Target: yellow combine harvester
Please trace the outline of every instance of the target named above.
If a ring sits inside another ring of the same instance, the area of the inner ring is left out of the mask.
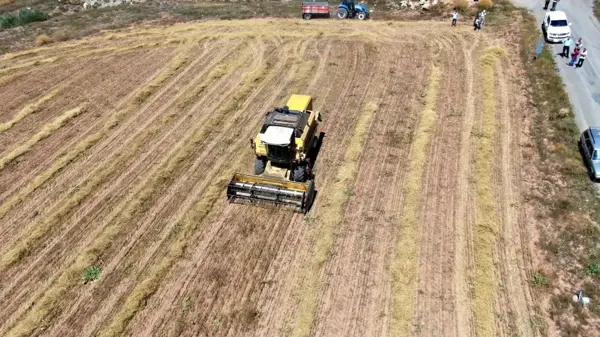
[[[284,108],[277,108],[273,111],[268,112],[260,132],[251,142],[251,146],[256,155],[254,170],[256,175],[249,175],[236,173],[229,184],[227,190],[227,196],[230,201],[239,199],[254,202],[263,201],[286,205],[292,205],[299,211],[306,213],[309,209],[315,196],[315,190],[312,169],[315,149],[318,145],[317,128],[321,119],[320,112],[312,110],[312,97],[305,95],[292,94]]]

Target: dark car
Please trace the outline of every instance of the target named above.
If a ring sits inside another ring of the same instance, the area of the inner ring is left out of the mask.
[[[594,180],[600,179],[600,127],[591,127],[582,132],[580,137],[579,144],[582,155],[587,168],[591,178]]]

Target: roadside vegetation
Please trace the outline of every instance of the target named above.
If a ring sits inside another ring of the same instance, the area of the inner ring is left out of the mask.
[[[537,21],[524,9],[513,8],[508,4],[504,4],[511,14],[521,17],[521,55],[531,87],[530,93],[535,114],[530,132],[535,143],[535,157],[527,162],[536,163],[537,177],[537,186],[524,201],[536,205],[536,216],[540,231],[539,246],[544,253],[545,264],[552,266],[552,270],[533,273],[531,280],[539,294],[550,298],[549,315],[556,325],[564,335],[577,335],[597,329],[600,307],[594,304],[584,309],[572,299],[574,294],[581,290],[594,301],[600,300],[600,290],[597,286],[600,261],[600,231],[598,225],[600,221],[600,203],[596,186],[590,182],[578,148],[579,132],[563,82],[557,72],[555,60],[549,48],[545,47],[539,59],[535,60],[535,45],[541,38]]]
[[[0,3],[0,14],[7,13],[0,16],[0,54],[51,43],[76,39],[91,35],[104,30],[124,28],[136,24],[169,24],[196,20],[217,19],[224,20],[258,18],[265,17],[299,17],[298,3],[293,2],[266,1],[261,2],[226,4],[222,3],[202,3],[170,2],[166,4],[159,0],[151,0],[133,5],[125,5],[87,10],[83,10],[81,5],[77,6],[63,5],[56,7],[58,1],[42,0],[28,0],[5,4]],[[22,25],[21,21],[12,19],[14,11],[20,13],[25,10],[25,20],[39,19],[48,11],[51,15],[45,17],[44,21],[22,26],[21,30],[4,29]],[[35,10],[36,15],[25,9],[20,9],[26,6],[35,6],[41,10]],[[10,18],[11,25],[4,27],[2,19],[5,15]],[[13,21],[20,24],[12,25]]]
[[[0,29],[6,29],[23,25],[33,22],[41,21],[45,21],[50,17],[47,13],[39,10],[26,8],[22,8],[16,13],[7,13],[0,16]]]

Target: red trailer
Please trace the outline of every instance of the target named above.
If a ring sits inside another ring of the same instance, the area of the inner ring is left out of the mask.
[[[308,20],[315,16],[322,16],[329,17],[329,6],[328,2],[318,1],[320,2],[314,1],[302,1],[302,14],[304,19]]]

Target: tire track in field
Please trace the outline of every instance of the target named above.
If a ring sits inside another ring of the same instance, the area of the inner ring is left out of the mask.
[[[102,139],[104,141],[97,144],[97,148],[82,159],[81,165],[100,167],[94,171],[77,170],[80,165],[72,165],[62,172],[61,177],[50,181],[44,190],[58,192],[63,188],[76,188],[87,181],[99,179],[92,174],[104,167],[118,165],[114,162],[122,162],[127,160],[127,156],[123,156],[124,151],[132,155],[132,151],[127,152],[125,149],[132,144],[133,139],[143,134],[147,136],[153,134],[146,131],[151,123],[155,122],[160,115],[165,112],[166,106],[164,105],[156,109],[152,115],[143,117],[143,124],[136,126],[135,121],[143,115],[146,109],[150,108],[161,97],[167,92],[167,88],[156,97],[152,98],[152,94],[157,90],[164,81],[171,77],[170,74],[175,72],[187,62],[186,57],[180,56],[174,60],[173,67],[168,69],[161,75],[141,89],[127,106],[106,122],[100,135],[93,135],[83,141],[85,143],[91,142],[95,143]],[[52,205],[46,205],[45,202],[51,202],[42,195],[38,198],[37,196],[29,197],[30,205],[33,209],[24,207],[20,208],[27,214],[42,206],[48,209],[59,206],[63,199]],[[180,91],[169,98],[170,105],[185,92],[182,86]],[[24,215],[13,219],[14,224],[25,220]],[[200,62],[202,54],[196,60],[190,63],[190,68]],[[78,181],[79,175],[84,175],[76,185],[68,181]],[[135,130],[128,133],[124,127],[131,127]],[[95,159],[101,159],[100,163],[90,163]],[[168,88],[169,90],[176,83],[169,83]],[[149,97],[151,98],[145,105],[141,104]],[[172,80],[179,80],[183,73]],[[116,127],[123,122],[123,128]],[[127,139],[118,139],[124,135]],[[118,145],[110,146],[115,141]],[[136,111],[136,108],[141,106],[140,110]],[[108,134],[108,138],[101,138]],[[129,115],[133,112],[133,116]]]
[[[415,82],[401,82],[406,74],[397,70],[402,68],[399,63],[406,62],[399,54],[388,57],[396,61],[382,71],[388,75],[386,87],[378,91],[389,97],[381,106],[373,126],[373,130],[363,150],[365,156],[361,163],[352,195],[348,201],[344,225],[336,242],[332,260],[328,264],[326,273],[328,286],[322,297],[315,335],[334,335],[355,336],[382,335],[385,321],[384,306],[385,298],[380,297],[386,279],[379,274],[385,274],[385,240],[391,237],[385,223],[391,212],[387,207],[388,194],[392,193],[389,198],[395,197],[396,190],[392,187],[395,173],[402,167],[402,162],[397,160],[390,162],[390,158],[401,158],[403,150],[392,142],[402,140],[402,130],[409,116],[396,111],[406,111],[413,102],[410,97],[415,95],[415,91],[405,89],[415,86]],[[415,66],[424,70],[423,64],[418,62]],[[359,199],[371,201],[360,204]],[[374,240],[378,242],[377,247],[374,246]],[[389,46],[382,44],[382,49]],[[423,77],[417,77],[417,82]]]
[[[499,250],[503,277],[504,292],[508,306],[505,310],[509,317],[512,328],[511,334],[515,334],[523,336],[536,336],[540,333],[532,326],[530,318],[533,311],[533,302],[529,287],[522,249],[528,249],[523,246],[520,230],[519,207],[519,194],[518,182],[520,181],[518,165],[520,155],[518,144],[513,138],[516,133],[513,129],[513,123],[519,123],[512,118],[509,94],[509,89],[509,85],[506,80],[504,70],[507,66],[506,62],[496,62],[496,76],[498,80],[499,105],[500,109],[499,114],[499,128],[502,132],[500,136],[501,154],[501,170],[502,196],[500,205],[502,212],[502,224],[501,228],[502,238]]]
[[[437,118],[436,105],[440,76],[440,69],[433,64],[426,91],[425,105],[413,139],[408,159],[409,163],[406,183],[404,187],[404,206],[401,214],[399,230],[399,237],[392,262],[390,267],[393,280],[393,312],[390,329],[393,336],[405,336],[411,333],[415,303],[415,287],[417,279],[417,262],[419,255],[419,230],[418,223],[421,218],[421,212],[423,196],[422,191],[426,156],[429,151],[430,137],[435,130],[435,125]]]
[[[216,334],[219,331],[226,331],[228,332],[223,334],[229,334],[238,335],[238,334],[248,330],[248,324],[252,324],[244,319],[244,314],[256,310],[261,310],[255,305],[258,298],[262,292],[263,285],[261,285],[258,292],[253,291],[250,293],[257,294],[248,298],[247,295],[238,294],[237,296],[245,299],[245,305],[236,305],[232,304],[243,300],[236,298],[228,301],[224,299],[225,304],[223,306],[224,308],[210,316],[218,324],[223,324],[226,326],[222,329],[209,326],[204,326],[204,331],[209,331]],[[272,217],[268,217],[259,222],[251,222],[251,227],[259,227],[263,224],[278,223],[277,219],[269,219]],[[269,245],[269,254],[270,258],[266,259],[270,265],[275,256],[273,255],[278,250],[272,251]],[[258,275],[265,275],[268,271],[268,265],[265,265],[259,269],[262,271]],[[239,277],[229,282],[238,282],[231,286],[235,287],[239,284],[244,284],[244,281],[239,281]],[[281,220],[284,222],[290,224],[290,220],[292,220],[292,215],[288,213],[286,216],[287,220]],[[252,272],[242,273],[241,271],[235,275],[239,275],[256,274],[256,272]],[[227,323],[227,317],[231,317],[234,322],[230,324]],[[261,244],[249,244],[250,247],[261,247]],[[228,252],[225,252],[226,256],[234,255]],[[279,237],[283,239],[281,235],[275,234],[270,234]],[[247,262],[242,262],[243,267],[247,265]],[[206,287],[197,286],[197,288],[206,289]],[[198,295],[193,297],[202,298],[202,295]],[[243,222],[239,222],[239,226],[243,226]],[[277,246],[279,246],[281,241],[277,241]],[[283,230],[287,231],[288,226]],[[234,328],[230,325],[234,323]],[[210,318],[207,323],[211,322]],[[293,215],[295,219],[297,215]],[[257,270],[255,266],[253,270]],[[248,291],[243,292],[248,294]],[[202,293],[207,290],[203,290]],[[243,257],[241,260],[244,261]],[[216,263],[210,264],[215,265]]]
[[[102,131],[103,133],[96,137],[92,138],[86,138],[83,142],[85,146],[81,147],[87,147],[88,143],[96,141],[115,127],[122,117],[123,117],[129,112],[125,111],[118,115],[111,117],[111,119],[106,122]],[[1,211],[4,216],[8,210],[9,211],[15,204],[21,202],[24,198],[23,194],[19,198],[13,199],[9,199],[8,205],[3,204],[0,210]],[[34,187],[26,192],[30,192],[40,186],[39,185]],[[3,236],[9,236],[6,233],[6,227],[3,231]],[[55,172],[49,172],[53,174],[48,174],[44,177],[51,177]],[[33,201],[36,198],[28,198]],[[39,176],[34,180],[35,183]],[[82,143],[77,144],[82,146]],[[39,184],[43,183],[38,181]],[[63,169],[61,167],[57,169]],[[70,178],[74,180],[74,177]],[[52,211],[52,209],[49,210]]]
[[[0,171],[6,167],[10,163],[17,158],[27,153],[30,149],[41,141],[47,138],[74,118],[78,117],[84,111],[84,107],[81,106],[65,112],[51,122],[43,126],[38,133],[24,143],[13,149],[9,152],[0,157]]]
[[[334,147],[329,147],[328,144],[337,144],[341,147],[348,143],[353,136],[352,131],[342,132],[336,132],[340,129],[352,129],[360,116],[358,102],[365,102],[367,93],[376,73],[383,67],[383,63],[379,62],[379,66],[374,69],[369,69],[367,75],[363,75],[366,70],[367,62],[360,64],[359,59],[370,59],[379,53],[377,49],[373,44],[364,44],[356,53],[352,64],[356,69],[361,65],[360,70],[354,70],[350,71],[352,78],[347,80],[349,93],[346,97],[355,97],[351,99],[337,100],[331,111],[341,113],[343,117],[331,128],[326,126],[322,129],[328,136],[325,145],[320,151],[319,157],[322,162],[318,166],[325,172],[333,171],[328,166],[336,166],[346,153]],[[307,330],[311,330],[317,313],[317,306],[316,297],[322,286],[318,275],[309,275],[309,279],[304,283],[304,275],[289,275],[293,280],[294,287],[290,296],[294,302],[305,301],[298,307],[294,308],[287,318],[291,321],[285,323],[291,334],[302,333]],[[333,182],[335,176],[330,174],[324,175],[317,174],[317,188],[321,191],[328,191],[333,190],[327,185]],[[324,256],[314,256],[312,245],[307,248],[309,256],[303,257],[306,261],[299,262],[303,270],[309,264],[309,268],[316,267],[315,262]],[[325,250],[331,248],[332,236],[331,227],[324,231],[325,235],[318,236]],[[309,297],[303,297],[299,300],[297,296],[304,288],[315,292]],[[317,205],[327,196],[320,196],[315,203],[313,213],[319,213],[318,209],[323,207]],[[356,84],[355,78],[368,78],[363,82]],[[324,119],[335,120],[334,113],[330,117],[326,114]],[[310,287],[319,285],[319,289]]]
[[[240,94],[237,99],[238,100],[247,100],[245,101],[251,100],[253,96],[249,97],[246,96],[250,94],[249,88],[251,87],[248,87],[248,89],[241,89]],[[261,80],[261,82],[260,87],[257,88],[259,92],[263,91],[264,86],[271,83],[269,83],[269,79],[271,78],[271,75],[264,80]],[[272,71],[279,69],[284,65],[280,63],[280,64],[275,67],[274,69],[269,69],[273,76],[277,75]],[[133,291],[134,294],[140,291],[144,291],[143,288],[136,287]],[[245,144],[247,142],[239,140],[237,142],[237,147],[243,146],[244,142]],[[219,166],[225,163],[221,163],[216,166],[213,173],[215,173],[219,172]],[[185,224],[186,228],[190,226],[196,227],[199,224],[193,224],[189,223],[191,224]],[[213,189],[217,187],[222,188],[214,185],[210,187],[209,186],[209,191],[215,190]],[[164,269],[167,266],[163,263],[160,264],[164,266],[163,268],[164,272],[168,272],[168,269]],[[208,212],[211,210],[209,209],[203,208],[203,213]],[[240,103],[235,103],[235,101],[232,102],[234,102],[232,106],[231,107],[237,106]],[[115,331],[107,330],[108,334],[111,334]],[[155,278],[156,276],[151,273],[150,272],[151,278]],[[124,306],[125,307],[127,307],[127,302],[130,300],[126,300]],[[196,190],[203,191],[204,189],[193,188]],[[221,195],[221,191],[219,189],[218,193],[219,197]],[[213,192],[207,192],[209,196],[213,194]],[[237,117],[239,118],[245,116],[242,114]],[[249,84],[255,81],[251,80],[247,83]],[[189,218],[190,214],[186,214],[186,218]],[[234,125],[237,124],[241,124],[243,127],[243,123],[234,123]],[[153,293],[156,290],[152,290],[149,295]],[[231,171],[231,167],[230,169],[226,169],[227,172]],[[135,296],[131,297],[131,294],[130,296],[131,299],[135,299]],[[158,287],[159,283],[156,283],[155,286]],[[209,177],[213,176],[213,175],[209,173]],[[266,71],[266,69],[262,70],[261,71],[261,72]],[[196,200],[196,196],[192,199]],[[220,180],[223,178],[220,178],[216,180]],[[256,75],[259,76],[265,76],[263,75]],[[217,200],[213,200],[214,203]],[[165,244],[164,244],[164,246],[169,246]],[[171,248],[167,248],[168,251]],[[202,218],[205,216],[203,214]],[[197,161],[198,163],[201,161]],[[177,234],[173,234],[176,235],[177,237]],[[263,62],[262,60],[261,63]],[[260,66],[263,67],[265,66]],[[241,110],[240,113],[242,112]],[[212,196],[211,199],[213,198]],[[174,241],[177,242],[179,241]]]
[[[42,105],[55,97],[61,89],[60,87],[55,87],[52,91],[44,96],[38,99],[35,103],[31,103],[27,105],[17,112],[11,119],[6,122],[0,124],[0,133],[8,130],[17,123],[26,117],[39,111],[40,111]]]
[[[295,68],[292,66],[288,72],[288,76],[283,76],[277,77],[280,81],[285,79],[285,83],[278,84],[274,83],[274,87],[278,88],[279,92],[285,88],[291,82],[292,78],[291,76],[294,72]],[[250,153],[246,151],[242,148],[246,142],[246,138],[239,137],[235,142],[235,146],[233,152],[242,151],[245,155],[249,155]],[[160,317],[163,320],[167,318],[162,314],[158,314],[152,318],[152,323],[146,326],[149,328],[160,323],[156,319]],[[250,103],[258,100],[256,95],[264,91],[266,95],[267,91],[263,86],[263,89],[259,90],[253,97],[248,99],[246,104],[250,104]],[[278,98],[279,94],[276,95],[271,95],[270,94],[271,98],[267,98],[267,104],[273,104],[274,100]],[[249,125],[240,120],[239,122],[232,124],[235,125],[239,125],[246,130],[248,130]],[[191,271],[183,275],[182,276],[181,282],[186,282],[186,277],[192,277]],[[210,173],[209,176],[212,176],[217,173],[222,169],[217,166],[214,170],[214,172]],[[250,123],[253,125],[259,122],[263,121],[253,118],[254,121]],[[218,179],[224,179],[228,181],[230,178],[230,176],[225,177],[223,174],[223,178]],[[266,109],[267,106],[263,102],[263,108],[257,110],[262,111],[262,109]],[[285,64],[281,64],[276,67],[280,68]],[[162,297],[160,292],[156,295]],[[304,40],[303,45],[304,45],[308,42]],[[226,169],[227,172],[231,171],[231,167],[230,169]],[[244,108],[248,110],[248,107]],[[243,163],[245,166],[246,162]],[[168,289],[173,289],[172,287]],[[184,291],[183,289],[180,291]],[[245,132],[248,133],[248,131]],[[238,161],[239,164],[239,158]],[[172,300],[175,301],[175,299]],[[266,81],[269,82],[271,81]],[[175,302],[170,302],[173,303]]]
[[[3,121],[9,121],[11,117],[10,112],[18,109],[29,102],[32,96],[44,96],[47,92],[48,88],[52,88],[56,86],[60,86],[74,77],[77,78],[81,74],[86,74],[94,70],[87,67],[84,63],[78,62],[69,62],[49,65],[34,72],[23,71],[9,76],[0,76],[0,92],[4,93],[0,97],[0,104],[3,108],[0,112],[0,119]]]
[[[99,230],[97,228],[93,227],[92,230]],[[155,131],[157,130],[155,130],[153,131],[146,131],[150,133],[151,133]],[[139,147],[139,144],[135,146],[136,148]],[[57,258],[61,257],[59,256],[57,257],[55,258]]]
[[[473,65],[475,61],[473,54],[480,44],[478,34],[469,49],[465,40],[461,42],[465,62],[465,68],[466,106],[461,128],[459,164],[457,192],[457,206],[454,218],[455,239],[455,246],[453,284],[456,300],[455,304],[456,336],[474,336],[473,324],[474,319],[471,307],[471,295],[469,287],[472,267],[472,236],[469,224],[471,216],[471,210],[466,210],[472,197],[469,190],[470,162],[471,151],[470,146],[470,139],[475,116],[474,76]]]
[[[206,160],[201,154],[190,168],[186,168],[187,172],[180,176],[168,169],[169,173],[160,174],[162,184],[169,176],[177,176],[177,180],[168,189],[168,193],[162,195],[153,207],[158,210],[148,210],[154,216],[143,222],[133,235],[128,235],[128,243],[125,243],[123,249],[119,243],[114,244],[117,248],[122,249],[110,262],[104,269],[111,274],[115,268],[131,270],[132,276],[142,272],[145,266],[163,241],[167,239],[166,235],[171,231],[172,225],[163,226],[155,219],[160,217],[160,213],[167,212],[169,206],[176,205],[176,215],[170,216],[171,220],[181,218],[182,209],[188,208],[195,199],[187,197],[183,203],[177,203],[175,192],[184,198],[189,194],[182,191],[183,187],[190,174],[197,172],[200,164]],[[166,158],[169,163],[167,167],[183,163],[184,157],[196,157],[193,151],[204,148],[202,141],[211,139],[218,143],[220,137],[212,138],[208,135],[213,123],[209,119],[208,124],[204,123],[198,124],[199,128],[195,130],[185,142],[183,146],[175,156]],[[147,241],[154,242],[149,248],[144,246],[134,247],[134,243]],[[161,238],[144,238],[145,233],[155,233],[160,232]],[[210,118],[219,118],[223,117],[234,118],[228,114],[222,117],[228,110],[222,112]],[[222,100],[226,99],[230,93],[218,97]],[[136,253],[134,249],[144,250]],[[100,299],[106,299],[105,296],[99,296]],[[88,301],[84,301],[87,307],[89,305]],[[143,252],[140,258],[135,257]],[[83,301],[79,298],[78,305]],[[119,300],[118,295],[113,300]],[[127,261],[120,261],[126,257]],[[105,304],[104,308],[111,308]],[[232,86],[230,91],[236,87]],[[132,264],[132,268],[127,267]],[[107,278],[106,282],[111,282]],[[71,313],[76,312],[71,309]]]
[[[113,56],[104,58],[83,69],[76,69],[80,65],[64,64],[58,64],[54,73],[50,76],[55,78],[58,72],[73,73],[73,75],[63,80],[57,79],[56,83],[51,83],[47,86],[50,90],[61,89],[60,91],[45,108],[37,113],[29,114],[26,119],[0,134],[0,148],[27,138],[35,128],[48,122],[52,116],[61,110],[71,108],[87,102],[93,117],[100,117],[106,110],[111,109],[110,102],[117,101],[142,80],[140,73],[144,74],[144,68],[153,67],[153,63],[162,58],[164,54],[164,49],[160,49],[153,53],[133,52],[123,56],[127,58],[136,59],[136,62],[125,63],[123,58],[119,59]],[[136,74],[126,79],[120,78],[122,70]],[[28,87],[39,87],[38,80]],[[85,120],[85,125],[80,127],[88,127],[92,122]],[[68,142],[64,142],[54,146],[58,148]],[[39,94],[45,95],[46,91]]]
[[[441,87],[446,88],[437,100],[438,118],[428,154],[429,162],[426,170],[422,193],[424,197],[423,204],[424,213],[420,230],[420,248],[418,272],[418,287],[416,300],[415,321],[416,336],[455,336],[456,328],[454,316],[454,295],[451,282],[447,282],[446,277],[453,275],[454,243],[453,215],[456,207],[455,188],[457,182],[458,160],[462,111],[461,104],[464,100],[462,87],[455,84],[463,81],[462,72],[464,59],[451,57],[456,53],[462,53],[461,46],[453,43],[447,46],[443,58],[443,74]]]
[[[297,321],[292,332],[292,336],[306,336],[311,334],[313,330],[317,313],[319,302],[318,298],[322,291],[321,269],[328,261],[337,230],[342,221],[344,208],[349,196],[348,187],[354,185],[363,146],[371,125],[372,120],[378,108],[376,102],[369,101],[363,107],[341,164],[337,173],[335,181],[331,189],[331,194],[322,198],[326,198],[323,202],[328,205],[327,210],[320,208],[315,220],[321,223],[319,232],[316,240],[312,258],[307,269],[307,276],[303,281],[301,286],[304,296],[300,301]]]
[[[117,74],[118,65],[108,63],[98,74],[89,73],[76,76],[60,86],[66,89],[59,95],[42,112],[32,115],[25,121],[15,126],[2,135],[0,143],[18,143],[30,136],[30,130],[34,130],[45,123],[50,122],[52,116],[65,107],[71,108],[85,104],[87,113],[66,125],[39,144],[33,147],[10,165],[10,171],[6,171],[6,175],[10,174],[13,179],[0,178],[0,191],[6,188],[16,192],[25,182],[21,178],[28,175],[31,169],[41,166],[40,162],[48,165],[79,139],[79,131],[99,122],[102,116],[101,112],[112,108],[109,98],[119,102],[125,93],[115,94],[115,91],[128,90],[138,83],[141,78],[137,76],[125,81],[110,74]],[[139,71],[144,62],[152,61],[147,57],[136,62],[131,67]],[[74,86],[79,93],[73,96]]]
[[[352,65],[355,69],[349,72],[352,77],[344,82],[347,86],[344,93],[338,95],[331,110],[332,115],[325,114],[323,119],[337,122],[325,123],[323,130],[326,134],[325,145],[321,148],[317,162],[319,172],[330,172],[334,170],[329,167],[337,167],[345,153],[339,150],[347,145],[353,135],[351,131],[355,126],[360,115],[356,108],[358,102],[365,102],[368,89],[371,85],[375,74],[380,74],[385,64],[379,61],[374,69],[367,69],[368,63],[358,61],[365,59],[369,60],[374,59],[377,54],[377,49],[374,45],[370,44],[356,50]],[[289,302],[298,303],[300,294],[303,288],[299,287],[305,275],[292,274],[286,277],[290,279],[289,283],[293,285],[284,298]],[[332,191],[328,184],[334,184],[335,176],[329,173],[325,174],[317,174],[317,188],[321,191]],[[295,333],[291,330],[299,323],[297,308],[291,308],[291,310],[283,316],[286,322],[284,322],[285,328],[290,330],[290,334]],[[302,260],[291,259],[297,261],[299,270],[304,270],[313,258],[312,253],[313,246],[307,242],[303,246],[307,256],[300,256]],[[314,315],[317,315],[317,303],[307,303],[308,311],[313,310],[309,307],[314,305]],[[313,208],[323,207],[318,205],[326,196],[320,195]],[[304,219],[303,223],[317,224],[312,220]],[[356,78],[368,78],[362,82],[356,82]],[[339,113],[342,118],[336,119],[335,113]],[[353,97],[353,99],[340,99],[340,97]],[[298,251],[299,248],[293,247],[290,251]],[[303,222],[296,221],[297,226],[301,226]],[[328,144],[335,144],[340,147],[334,147]],[[284,290],[274,289],[276,293]],[[315,209],[312,214],[320,212]],[[330,242],[325,239],[325,243]],[[278,281],[278,285],[283,283]]]
[[[290,318],[291,314],[281,309],[286,308],[291,309],[288,304],[292,301],[294,282],[276,281],[281,278],[279,274],[283,275],[288,279],[296,278],[288,270],[295,270],[289,261],[300,260],[302,256],[301,252],[308,251],[307,243],[302,241],[304,223],[298,217],[294,217],[282,238],[279,248],[269,267],[265,272],[264,280],[261,291],[256,301],[256,306],[261,313],[260,320],[256,325],[256,329],[248,335],[263,335],[273,333],[263,331],[271,326],[274,330],[283,325],[283,321]],[[321,124],[321,131],[327,132],[326,139],[323,147],[315,164],[316,184],[318,190],[324,191],[322,180],[327,179],[327,170],[321,170],[323,153],[327,152],[326,148],[329,142],[329,137],[333,135],[334,139],[339,134],[346,137],[347,133],[340,133],[338,130],[349,126],[354,120],[349,118],[340,119],[339,123],[329,123],[338,111],[346,110],[340,103],[339,97],[353,97],[357,94],[353,93],[355,77],[360,77],[366,66],[358,70],[358,48],[354,48],[354,58],[342,57],[352,53],[345,50],[349,47],[355,47],[347,42],[332,50],[328,58],[336,61],[327,63],[327,69],[333,72],[333,76],[324,76],[325,83],[319,85],[319,79],[311,84],[313,89],[306,90],[314,97],[315,108],[323,113],[325,122]],[[351,78],[346,79],[344,73],[336,69],[349,69],[348,73],[353,74]],[[340,82],[342,90],[337,91]],[[331,117],[328,112],[332,113]]]
[[[150,181],[140,183],[139,185],[145,187],[137,195],[133,201],[134,213],[127,212],[120,218],[116,219],[121,227],[126,227],[127,223],[139,218],[143,219],[143,215],[147,213],[152,215],[150,220],[156,217],[157,211],[151,208],[164,208],[164,202],[172,199],[172,193],[158,193],[157,189],[164,190],[160,187],[168,186],[173,177],[183,180],[176,173],[186,157],[192,156],[190,145],[189,136],[185,141],[176,146],[172,154],[166,155],[164,161],[159,165],[160,169],[152,174]],[[148,241],[140,237],[144,232],[153,233],[160,230],[156,228],[148,228],[148,220],[135,229],[134,233],[122,233],[117,236],[111,228],[104,231],[112,238],[101,240],[104,242],[122,250],[115,256],[111,257],[110,249],[101,249],[102,253],[96,259],[109,262],[106,266],[103,266],[103,271],[108,278],[114,272],[117,265],[121,268],[128,269],[131,263],[123,264],[121,261],[126,254],[130,256],[132,247],[134,243]],[[78,298],[75,304],[71,305],[69,310],[60,321],[53,327],[73,329],[75,325],[84,323],[80,319],[65,325],[64,320],[70,319],[74,313],[80,314],[97,300],[107,300],[104,294],[97,296],[97,287],[91,286],[88,293]],[[217,101],[211,105],[207,105],[205,109],[216,108],[216,104],[221,102]],[[157,195],[161,198],[155,203],[152,199],[152,195]],[[137,263],[142,270],[146,262],[142,260]],[[217,96],[224,100],[230,91]],[[121,243],[119,237],[127,237],[126,241]],[[188,133],[196,134],[198,130],[192,130]],[[202,145],[191,142],[193,147]],[[59,331],[57,335],[62,335],[66,331]],[[87,326],[90,332],[92,328],[88,322]],[[227,88],[223,84],[214,88],[220,87]],[[207,93],[206,97],[214,96]],[[84,303],[86,307],[79,307]],[[110,309],[108,305],[103,308]],[[133,272],[137,269],[134,265]],[[202,125],[201,122],[194,125]],[[180,144],[185,144],[184,148]],[[113,288],[112,293],[116,293]]]
[[[366,229],[360,219],[348,220],[355,218],[357,214],[362,215],[364,205],[357,205],[353,203],[358,195],[364,195],[365,191],[360,187],[370,185],[371,181],[367,178],[360,179],[366,170],[369,178],[377,165],[368,166],[369,163],[385,163],[378,159],[383,155],[380,151],[382,147],[371,149],[372,144],[379,141],[379,137],[387,130],[387,126],[392,119],[385,115],[386,107],[390,105],[397,109],[398,98],[376,104],[380,107],[374,118],[372,129],[377,131],[370,132],[363,148],[363,156],[357,169],[356,181],[352,186],[348,186],[348,199],[344,206],[344,215],[332,246],[331,257],[325,266],[323,291],[318,302],[314,331],[315,335],[328,335],[326,332],[333,329],[334,335],[349,335],[348,331],[352,331],[356,327],[352,324],[345,325],[342,332],[334,323],[348,322],[352,320],[344,320],[344,315],[361,315],[354,311],[355,301],[361,299],[359,294],[352,294],[351,299],[352,303],[348,304],[339,298],[338,291],[343,292],[347,290],[350,294],[354,290],[351,285],[344,284],[346,280],[350,281],[349,277],[356,277],[355,281],[360,279],[360,271],[354,269],[348,270],[347,275],[342,275],[340,270],[336,267],[342,265],[360,267],[352,261],[348,262],[345,258],[357,259],[351,252],[347,252],[348,255],[341,253],[344,249],[355,250],[361,247],[354,247],[355,236],[363,235],[362,230]],[[385,79],[376,82],[381,84],[381,87],[368,87],[370,92],[390,95],[396,95],[390,88],[395,73],[391,71],[398,63],[392,63],[392,67],[388,69],[390,61],[379,56],[380,62],[387,65],[374,72],[385,75]],[[360,229],[348,228],[355,221]],[[376,194],[378,185],[374,184],[372,191]],[[402,58],[388,57],[397,61]],[[382,97],[371,99],[383,101]],[[380,123],[384,123],[381,127],[376,127]],[[376,136],[371,136],[372,132]]]
[[[105,123],[101,126],[99,131],[88,136],[82,140],[76,139],[68,146],[69,150],[60,155],[58,159],[51,163],[50,162],[42,163],[39,170],[35,170],[26,175],[22,181],[30,181],[24,186],[16,183],[13,189],[9,190],[10,197],[5,193],[2,198],[5,200],[0,206],[0,220],[15,206],[26,200],[26,197],[53,177],[65,167],[80,157],[82,153],[90,148],[99,141],[125,119],[135,105],[132,101],[141,101],[140,96],[136,96],[138,92],[134,92],[125,99],[119,103],[118,110],[123,109],[114,115],[108,115],[104,121],[99,121],[99,123]],[[172,71],[171,66],[179,64],[179,60],[175,59],[164,69],[157,71],[153,77],[170,77],[169,73]],[[98,127],[94,124],[84,132],[82,136],[92,132]],[[45,166],[50,166],[50,169],[42,170]],[[7,237],[4,232],[0,237]],[[122,105],[129,105],[126,109]],[[28,212],[33,212],[29,208]]]
[[[59,243],[60,241],[62,244],[63,240],[64,239],[58,238],[57,238],[55,242],[56,242],[55,245]],[[168,134],[163,137],[163,141],[168,138]],[[134,167],[130,167],[129,169],[130,171],[134,169]],[[127,172],[125,172],[122,176],[122,177],[127,175]],[[141,160],[140,163],[146,162],[146,160]],[[184,120],[183,120],[178,123],[180,124],[184,122]],[[117,185],[123,186],[121,183],[120,185],[117,181]],[[151,151],[148,153],[152,153],[157,151]],[[87,246],[87,244],[84,244],[83,247]],[[171,129],[171,134],[173,131],[173,129]],[[93,236],[89,237],[91,238],[95,237]],[[151,133],[152,133],[152,131],[148,131]],[[220,86],[215,86],[218,87]],[[159,144],[161,143],[160,141]],[[168,148],[167,146],[166,148]]]

